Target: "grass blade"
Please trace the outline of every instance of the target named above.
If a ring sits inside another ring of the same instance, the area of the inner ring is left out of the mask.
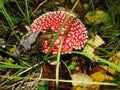
[[[81,52],[76,51],[72,51],[72,53],[77,54],[83,55],[89,58],[94,58],[96,60],[105,64],[109,64],[108,65],[113,67],[119,70],[120,70],[120,66],[117,65],[106,60],[97,56],[88,54]]]
[[[17,68],[18,69],[25,68],[27,67],[15,64],[10,63],[0,62],[1,66],[0,64],[0,68]]]

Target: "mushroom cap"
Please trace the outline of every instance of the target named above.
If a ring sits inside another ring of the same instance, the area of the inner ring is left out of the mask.
[[[63,43],[62,50],[62,54],[70,53],[73,49],[80,49],[85,46],[83,45],[86,43],[87,39],[88,38],[86,29],[83,23],[73,15],[71,13],[68,19],[63,27],[61,32],[60,33],[60,34],[55,42],[53,47],[52,48],[50,52],[51,54],[55,54],[58,53],[59,45],[60,47],[61,40],[65,33],[66,35],[66,36]],[[50,31],[48,30],[50,29],[54,32],[56,33],[60,28],[66,17],[69,13],[68,12],[60,11],[54,11],[52,12],[48,12],[40,16],[36,19],[35,19],[31,25],[30,29],[30,33],[32,33],[32,34],[37,32],[41,32],[45,34]],[[52,35],[48,38],[44,38],[43,42],[42,43],[42,47],[40,51],[46,53],[47,53],[50,46],[50,44],[53,40],[54,36],[54,34],[50,34]],[[66,34],[65,31],[67,30],[68,30]],[[68,27],[69,25],[69,29]]]

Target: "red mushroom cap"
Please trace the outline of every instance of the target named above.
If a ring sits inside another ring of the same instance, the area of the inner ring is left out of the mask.
[[[71,52],[71,51],[73,48],[76,49],[81,49],[81,47],[83,47],[87,40],[87,32],[85,27],[79,19],[75,19],[77,18],[73,15],[71,13],[70,16],[62,29],[61,33],[60,34],[55,42],[53,47],[52,48],[50,53],[52,54],[56,54],[58,52],[59,46],[61,42],[61,40],[64,34],[65,30],[69,29],[64,40],[62,48],[62,52],[63,54]],[[31,25],[30,32],[32,33],[39,32],[39,31],[45,34],[46,34],[47,31],[48,33],[48,29],[52,29],[55,32],[57,32],[60,28],[66,17],[69,13],[68,12],[60,11],[55,11],[53,12],[49,12],[42,15],[36,19],[35,19]],[[45,38],[42,44],[43,48],[42,46],[41,52],[47,53],[48,50],[50,46],[49,40],[53,41],[54,35],[54,34],[49,38]],[[68,29],[68,27],[71,23],[71,25]],[[73,20],[74,18],[74,22]]]

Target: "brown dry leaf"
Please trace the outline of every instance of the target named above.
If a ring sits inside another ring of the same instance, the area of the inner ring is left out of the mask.
[[[42,66],[43,70],[43,74],[45,78],[54,79],[56,78],[56,73],[55,75],[56,69],[56,65],[52,65],[47,62],[45,63],[43,63]],[[69,73],[65,66],[64,64],[63,66],[63,63],[60,64],[60,68],[59,71],[60,69],[59,74],[59,79],[66,80],[71,80],[71,78]],[[72,84],[70,83],[65,82],[67,83],[65,83],[63,82],[59,82],[59,90],[65,90],[63,89],[70,90],[71,90],[72,86]],[[48,84],[48,90],[56,90],[56,82],[54,81],[49,81]]]
[[[89,43],[97,47],[98,47],[103,44],[105,43],[102,38],[98,35],[96,35],[98,34],[94,35],[94,37],[89,40],[88,39],[88,43]],[[94,48],[87,44],[83,50],[83,52],[85,52],[87,54],[92,54],[93,56],[94,52],[95,48]]]

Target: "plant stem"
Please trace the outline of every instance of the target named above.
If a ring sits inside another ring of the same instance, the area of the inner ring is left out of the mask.
[[[102,85],[115,86],[119,86],[119,85],[115,83],[101,82],[96,82],[92,81],[94,82],[89,82],[76,80],[63,80],[59,79],[59,82],[70,83],[75,82],[79,83],[83,83],[92,85],[93,84],[98,85]],[[26,77],[12,76],[6,76],[0,75],[0,77],[11,79],[17,79],[30,80],[28,79],[33,80],[34,80],[41,81],[39,80],[46,81],[56,81],[56,79],[40,78],[36,78]]]
[[[60,61],[60,57],[62,49],[62,46],[64,42],[65,36],[66,38],[66,33],[67,33],[69,29],[69,25],[63,37],[62,38],[58,52],[57,56],[57,60],[56,71],[56,90],[60,89],[58,88],[59,84],[59,69]],[[70,13],[63,23],[62,26],[61,26],[59,31],[61,32],[62,28],[61,27],[63,27],[68,19],[70,15]],[[72,12],[76,6],[78,4],[79,0],[77,0],[70,12],[71,14]],[[74,20],[74,18],[70,25],[71,27],[71,25]],[[59,34],[58,33],[58,35],[59,35]],[[57,35],[57,37],[58,37],[58,36]]]
[[[64,43],[64,38],[62,38],[60,45],[60,47],[58,51],[57,58],[56,73],[56,90],[58,90],[59,82],[59,70],[60,62],[60,58],[62,47],[63,41]]]

